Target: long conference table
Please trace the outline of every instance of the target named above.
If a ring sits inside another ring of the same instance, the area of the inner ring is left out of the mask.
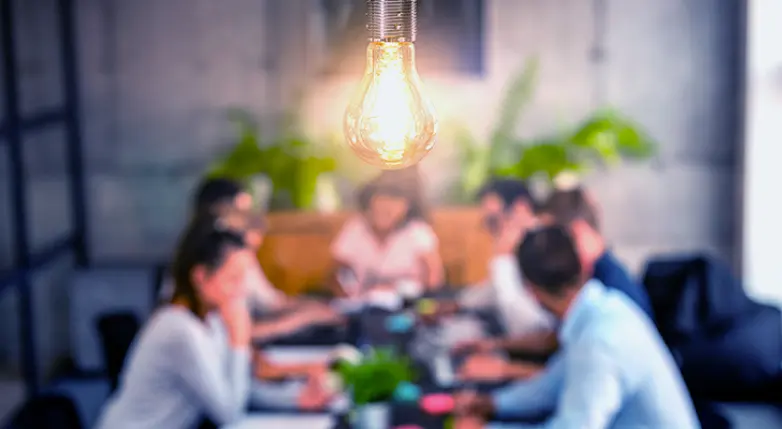
[[[453,341],[498,333],[500,329],[496,319],[490,314],[478,314],[460,315],[447,319],[436,325],[417,322],[414,328],[405,332],[391,332],[388,328],[387,318],[406,310],[390,310],[386,308],[369,307],[350,315],[346,326],[339,328],[316,328],[271,344],[262,346],[269,359],[288,363],[325,360],[337,344],[369,345],[375,347],[392,347],[401,353],[409,353],[414,342],[426,341],[427,337],[435,336]],[[250,412],[244,420],[230,427],[230,429],[300,428],[305,429],[347,429],[351,427],[347,413],[342,411],[315,413],[298,411],[289,406],[296,388],[286,389],[285,385],[267,386],[265,399],[251,401]],[[391,427],[414,425],[424,428],[443,428],[447,416],[432,416],[420,409],[417,402],[403,403],[395,402],[391,404]],[[425,394],[451,390],[451,381],[442,382],[444,375],[435,373],[433,362],[414,358],[418,377],[417,383]],[[453,368],[459,362],[451,362]],[[260,408],[257,402],[264,402]]]

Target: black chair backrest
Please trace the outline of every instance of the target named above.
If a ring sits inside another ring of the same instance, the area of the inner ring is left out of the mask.
[[[78,411],[72,400],[66,396],[53,394],[35,397],[25,402],[22,406],[13,416],[10,422],[9,429],[82,429],[83,427]]]
[[[105,369],[110,379],[112,392],[117,388],[121,371],[128,351],[140,327],[139,319],[132,313],[126,312],[118,313],[104,314],[98,317],[97,322],[97,329],[100,336],[104,359]]]

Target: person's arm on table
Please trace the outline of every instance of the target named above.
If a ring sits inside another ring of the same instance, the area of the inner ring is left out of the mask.
[[[564,377],[564,363],[561,357],[557,355],[543,372],[532,378],[522,381],[518,381],[506,387],[498,389],[491,394],[480,394],[473,392],[467,392],[457,393],[455,397],[455,414],[480,416],[482,418],[496,417],[500,419],[525,419],[538,418],[551,413],[557,407],[557,403]]]
[[[543,331],[534,332],[521,336],[504,338],[496,340],[495,347],[510,352],[523,352],[548,355],[553,353],[557,350],[559,345],[556,332],[548,330]]]
[[[561,355],[555,355],[544,369],[535,376],[523,381],[518,381],[506,387],[497,390],[491,396],[492,409],[497,417],[511,419],[537,417],[550,413],[557,408],[558,396],[564,382],[565,370],[565,363]]]
[[[419,255],[421,267],[421,283],[425,290],[432,291],[442,287],[445,281],[445,271],[443,261],[439,249],[439,240],[431,226],[425,223],[417,223],[413,230],[412,238],[414,249],[410,249]]]
[[[545,369],[544,365],[521,363],[516,363],[510,362],[506,368],[506,379],[513,380],[523,380],[538,375]]]
[[[618,363],[610,356],[610,351],[596,344],[572,352],[571,357],[565,361],[566,372],[572,376],[565,380],[561,398],[552,417],[545,423],[537,425],[511,424],[489,424],[486,428],[495,429],[570,429],[576,427],[582,429],[606,429],[613,420],[621,405],[623,395],[621,378]],[[499,405],[495,396],[495,408]],[[518,402],[513,406],[518,406],[522,403]]]
[[[473,381],[496,382],[527,379],[536,375],[544,369],[543,365],[528,363],[512,363],[501,357],[492,355],[481,355],[479,354],[468,358],[459,370],[459,378],[466,381]]]
[[[421,261],[424,269],[423,272],[423,284],[425,289],[430,291],[435,290],[443,286],[445,277],[443,262],[438,250],[435,250],[427,252],[422,255]]]
[[[345,298],[355,295],[360,292],[359,279],[356,278],[356,272],[354,268],[359,261],[363,260],[361,253],[366,240],[366,235],[361,227],[362,222],[358,216],[346,221],[330,245],[330,250],[332,261],[332,271],[327,282],[328,289],[338,298]]]
[[[318,308],[314,307],[304,308],[294,312],[281,316],[277,319],[255,322],[252,331],[252,340],[261,342],[271,340],[283,336],[292,334],[299,330],[311,325],[322,323],[326,324],[339,322],[339,315],[329,308],[324,306]]]
[[[254,365],[254,373],[257,378],[270,381],[281,380],[289,378],[308,378],[326,372],[326,362],[314,362],[295,364],[275,363],[266,358],[262,352],[255,354]]]

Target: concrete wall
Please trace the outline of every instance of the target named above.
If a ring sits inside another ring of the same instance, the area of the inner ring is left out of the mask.
[[[486,75],[482,77],[423,76],[444,123],[457,119],[484,137],[493,123],[504,83],[532,55],[540,56],[541,72],[537,98],[520,131],[527,135],[550,130],[558,124],[575,122],[602,103],[617,106],[643,123],[662,144],[660,158],[651,164],[595,173],[590,179],[604,207],[606,231],[623,259],[635,268],[652,252],[706,249],[730,259],[734,258],[736,155],[739,147],[734,116],[737,52],[731,47],[738,28],[734,3],[717,0],[560,0],[486,0]],[[275,120],[301,84],[313,78],[319,68],[316,1],[309,0],[77,0],[84,132],[87,163],[91,248],[96,261],[122,260],[155,261],[167,255],[184,217],[187,194],[209,159],[231,142],[224,110],[236,106],[249,108],[261,116],[264,129],[273,129]],[[16,1],[25,48],[21,68],[26,109],[59,101],[51,0]],[[29,164],[33,233],[42,240],[65,225],[61,136],[57,130],[37,134],[26,148]],[[306,116],[314,134],[338,131],[344,103],[356,82],[352,78],[340,77],[318,82],[306,105]],[[449,145],[445,137],[425,165],[435,197],[459,171],[448,167]],[[12,363],[17,356],[13,315],[5,297],[0,317],[0,357]],[[51,358],[66,346],[56,333],[63,314],[41,312],[39,325],[50,327],[40,341],[50,343]],[[595,46],[606,52],[602,63],[591,60]],[[7,184],[0,177],[0,201],[5,201]],[[7,242],[8,230],[0,227],[0,242]],[[60,299],[56,281],[49,299]],[[8,223],[0,203],[0,225]],[[0,262],[9,254],[0,245]]]
[[[597,106],[613,105],[642,123],[661,144],[659,157],[649,164],[596,173],[588,178],[604,207],[605,230],[622,259],[637,269],[650,254],[672,251],[707,250],[734,262],[737,155],[740,151],[737,129],[740,105],[736,90],[740,63],[738,47],[738,3],[715,0],[678,1],[610,0],[517,1],[513,0],[487,1],[487,75],[482,78],[462,78],[451,76],[423,76],[426,85],[444,123],[455,121],[467,124],[475,133],[486,135],[496,118],[496,111],[505,84],[530,56],[538,56],[541,66],[536,98],[519,131],[523,136],[552,131],[559,125],[577,122]],[[356,83],[350,79],[335,78],[312,96],[309,115],[314,127],[323,131],[339,129],[341,110]],[[443,164],[450,154],[446,137],[423,164],[435,189],[444,189],[449,177],[459,174],[457,170],[443,171]],[[603,52],[603,62],[592,61],[596,47]]]

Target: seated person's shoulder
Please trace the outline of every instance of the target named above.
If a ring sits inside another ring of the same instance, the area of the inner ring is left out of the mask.
[[[648,336],[644,334],[644,330],[648,328],[636,317],[621,306],[615,306],[608,304],[591,317],[580,331],[578,335],[577,341],[581,346],[589,348],[597,348],[605,351],[620,360],[629,358],[645,348],[642,343]]]
[[[359,214],[355,214],[346,219],[342,225],[340,229],[341,232],[360,232],[368,228],[364,216]]]
[[[434,250],[438,246],[439,240],[433,228],[429,223],[419,220],[412,220],[406,227],[407,232],[415,243],[425,249],[430,250],[428,249]]]
[[[177,307],[172,305],[168,305],[158,309],[150,320],[148,330],[151,335],[163,341],[173,343],[177,343],[194,339],[203,336],[208,328],[206,325],[187,309]]]
[[[330,247],[330,251],[332,256],[345,262],[351,262],[348,260],[356,256],[357,249],[361,248],[362,243],[367,239],[368,234],[368,230],[361,215],[356,215],[347,219],[341,227],[336,235],[332,240]]]

